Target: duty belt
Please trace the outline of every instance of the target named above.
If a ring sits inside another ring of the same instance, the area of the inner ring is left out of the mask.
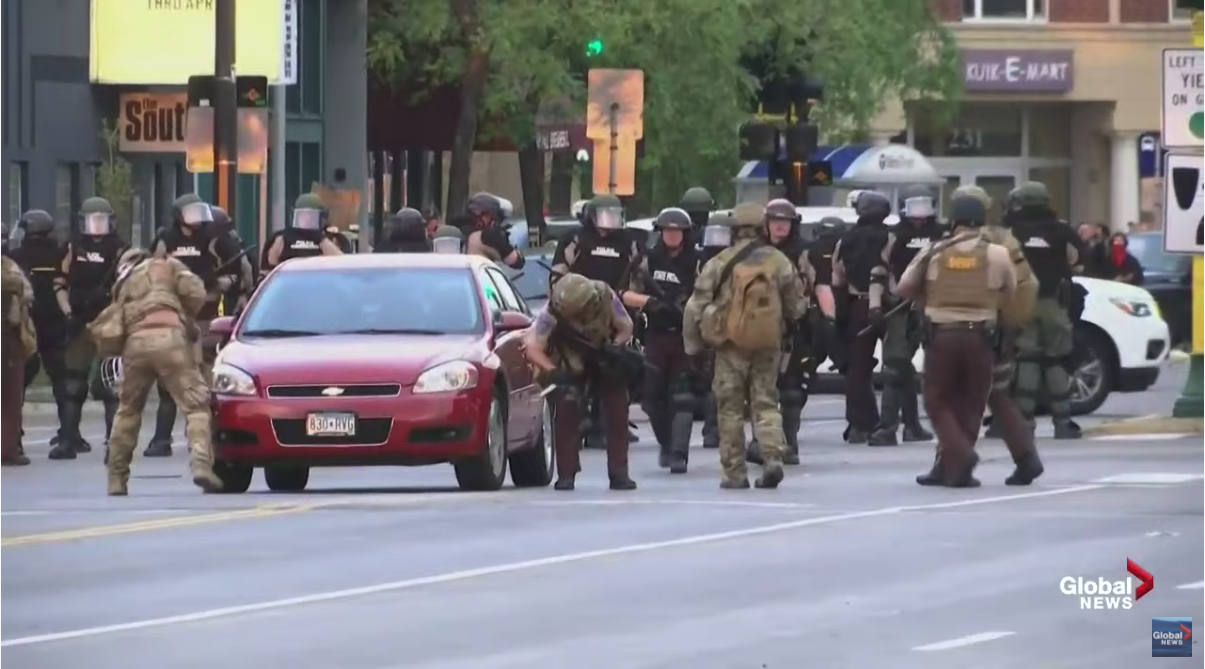
[[[955,322],[933,323],[930,325],[935,332],[946,331],[959,331],[982,330],[993,329],[996,324],[992,321],[959,321]]]

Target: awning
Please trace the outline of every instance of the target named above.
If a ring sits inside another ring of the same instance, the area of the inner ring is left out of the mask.
[[[810,156],[809,161],[830,161],[835,186],[868,188],[885,185],[941,184],[945,182],[924,156],[910,147],[898,144],[890,144],[882,146],[847,145],[821,146]],[[736,176],[737,180],[763,180],[768,178],[769,169],[767,161],[749,161],[744,164]]]
[[[809,157],[809,162],[828,161],[832,164],[832,173],[836,175],[844,174],[851,164],[870,147],[865,145],[845,145],[821,146]],[[740,179],[764,180],[768,178],[770,164],[766,161],[748,161],[742,167],[735,178]]]

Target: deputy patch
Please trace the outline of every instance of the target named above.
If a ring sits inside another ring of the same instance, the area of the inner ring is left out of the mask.
[[[965,256],[951,255],[946,258],[945,266],[949,269],[959,271],[975,270],[978,265],[978,259],[971,256]]]

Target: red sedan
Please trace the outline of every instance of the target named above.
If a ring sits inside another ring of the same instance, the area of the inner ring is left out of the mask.
[[[298,492],[307,486],[310,467],[452,464],[462,490],[499,490],[509,469],[515,486],[547,486],[553,474],[551,414],[523,352],[522,331],[533,323],[529,309],[502,271],[486,259],[474,256],[429,254],[358,254],[292,260],[278,267],[261,286],[239,321],[224,317],[213,321],[210,332],[224,339],[214,369],[212,388],[213,429],[217,471],[228,492],[246,492],[256,467],[262,467],[270,490]]]

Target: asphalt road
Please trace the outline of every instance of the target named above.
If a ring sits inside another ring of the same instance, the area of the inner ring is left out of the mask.
[[[490,669],[542,667],[661,669],[1092,667],[1130,669],[1150,658],[1150,617],[1204,615],[1202,444],[1199,437],[1145,436],[1064,442],[1040,440],[1048,474],[1028,489],[1001,485],[1012,466],[1000,442],[981,441],[983,487],[975,490],[922,489],[911,480],[931,463],[931,444],[877,450],[840,444],[842,403],[820,396],[807,409],[803,462],[777,491],[720,491],[716,453],[696,448],[690,474],[676,477],[659,470],[646,424],[633,456],[634,494],[606,491],[603,455],[588,451],[576,493],[511,489],[485,494],[455,493],[450,468],[318,471],[306,494],[269,494],[258,480],[254,492],[240,496],[203,496],[187,482],[185,457],[136,460],[130,498],[106,498],[100,449],[73,462],[49,462],[44,441],[55,428],[49,412],[31,410],[26,418],[32,466],[2,472],[2,658],[17,668],[122,668]],[[1059,592],[1063,576],[1123,580],[1129,557],[1155,576],[1155,589],[1127,610],[1081,610],[1079,598]],[[1168,410],[1184,377],[1177,367],[1152,392],[1117,397],[1083,424]],[[100,415],[89,413],[87,431],[100,447]],[[1159,666],[1202,666],[1200,648],[1192,659],[1169,660]]]

